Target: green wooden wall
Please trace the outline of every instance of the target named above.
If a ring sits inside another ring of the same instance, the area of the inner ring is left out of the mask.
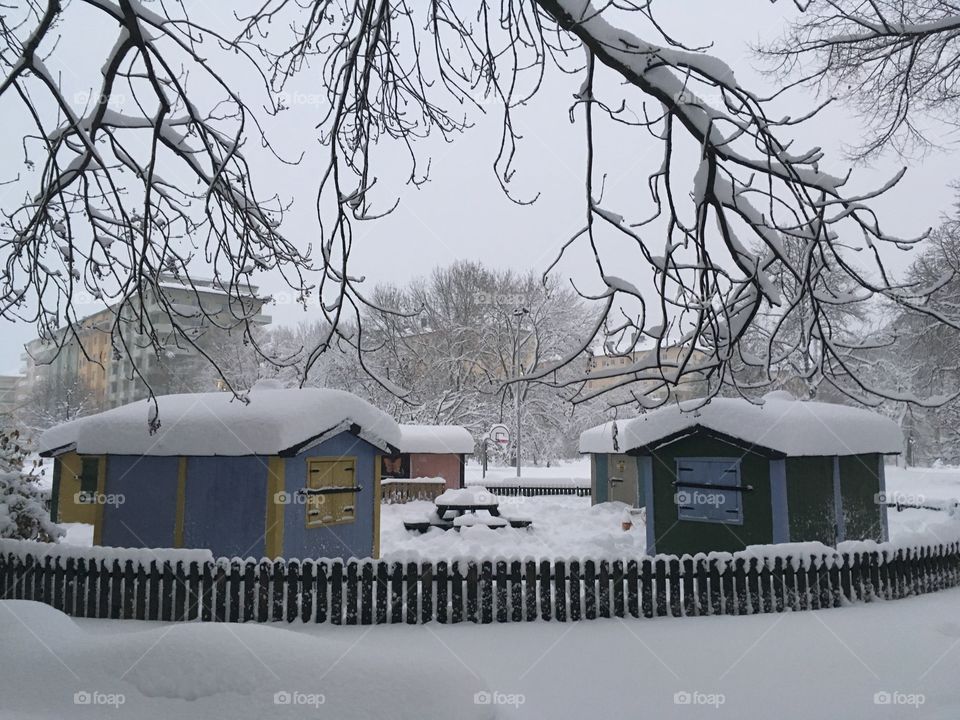
[[[791,457],[786,459],[787,499],[789,514],[790,540],[794,542],[817,541],[833,546],[835,539],[835,520],[833,471],[834,459],[832,455],[825,457]]]
[[[688,437],[656,450],[653,455],[653,477],[654,527],[657,553],[679,554],[712,551],[739,551],[747,545],[772,543],[773,533],[768,458],[712,438],[704,437]],[[741,459],[741,484],[753,486],[753,491],[742,492],[743,525],[731,525],[678,519],[678,511],[674,501],[676,473],[676,461],[677,457],[701,457]]]
[[[790,522],[790,538],[792,542],[817,541],[833,546],[837,540],[834,487],[834,457],[801,457],[787,459],[787,481]],[[875,454],[839,457],[840,486],[846,539],[853,540],[871,539],[881,541],[883,536],[882,523],[883,508],[876,504],[876,495],[880,490],[879,466],[880,456]]]
[[[882,460],[876,453],[866,455],[840,457],[840,468],[841,490],[847,539],[871,539],[879,542],[883,540],[882,514],[885,510],[876,503],[876,494],[880,491],[879,464]]]
[[[596,454],[592,456],[592,487],[593,504],[607,502],[608,488],[608,455],[604,454]]]

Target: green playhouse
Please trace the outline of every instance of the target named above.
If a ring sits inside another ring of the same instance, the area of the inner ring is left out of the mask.
[[[794,400],[788,393],[775,392],[756,404],[743,399],[715,398],[708,403],[692,401],[666,406],[632,419],[612,421],[585,431],[580,438],[580,453],[590,454],[593,502],[621,501],[646,510],[647,552],[678,554],[717,551],[737,551],[756,544],[817,541],[833,546],[845,540],[887,540],[886,507],[877,500],[884,491],[884,455],[901,453],[903,440],[899,427],[892,420],[867,410],[829,403]]]

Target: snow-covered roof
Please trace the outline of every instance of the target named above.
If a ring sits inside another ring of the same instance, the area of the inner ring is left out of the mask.
[[[464,427],[458,426],[413,425],[400,425],[400,439],[398,447],[402,453],[457,454],[471,454],[474,450],[474,439]]]
[[[826,456],[871,453],[895,454],[902,451],[903,439],[898,425],[888,418],[863,409],[834,404],[789,399],[785,393],[770,393],[760,406],[742,399],[714,398],[707,405],[697,408],[701,401],[689,401],[661,408],[632,419],[612,421],[585,431],[580,438],[580,453],[626,452],[633,449],[652,446],[700,428],[739,440],[747,445],[761,447],[789,456]]]
[[[400,445],[400,427],[390,416],[361,399],[345,391],[318,388],[278,389],[265,383],[254,387],[246,404],[225,392],[165,395],[157,397],[160,427],[155,434],[150,435],[148,422],[153,410],[151,402],[142,400],[51,428],[42,435],[39,442],[40,453],[50,454],[62,449],[73,449],[82,454],[123,454],[160,456],[183,455],[211,456],[273,455],[323,440],[357,425],[361,437],[385,451],[392,451]]]

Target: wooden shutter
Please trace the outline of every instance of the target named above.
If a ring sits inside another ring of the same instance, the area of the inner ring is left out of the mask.
[[[306,504],[306,522],[308,527],[354,522],[356,515],[356,458],[324,459],[311,457],[308,461],[307,476],[307,490],[328,491],[321,493],[308,493]]]

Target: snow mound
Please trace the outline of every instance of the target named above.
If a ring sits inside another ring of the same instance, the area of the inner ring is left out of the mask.
[[[613,421],[591,428],[580,435],[580,453],[602,453],[621,452],[657,444],[700,428],[718,433],[790,456],[826,456],[871,453],[901,453],[903,444],[902,434],[895,422],[878,414],[859,408],[819,402],[793,400],[780,393],[770,393],[761,406],[741,399],[715,398],[701,407],[701,401],[689,401],[655,410],[633,419],[616,421],[616,434]]]
[[[0,635],[5,642],[28,630],[33,632],[41,642],[53,642],[58,643],[82,637],[83,633],[72,618],[46,604],[24,600],[2,600],[0,604],[4,609],[0,614]]]
[[[263,674],[263,664],[251,653],[224,652],[224,645],[231,640],[236,641],[230,634],[230,628],[217,624],[198,626],[191,624],[170,625],[164,632],[162,641],[127,673],[125,680],[135,686],[140,693],[147,697],[173,698],[192,701],[225,693],[248,695],[254,692],[259,684],[254,680]],[[124,644],[134,643],[139,646],[140,639],[123,637]],[[125,652],[126,648],[116,648],[120,652]]]
[[[500,498],[499,511],[505,519],[529,519],[533,524],[528,528],[503,527],[493,530],[486,526],[461,527],[459,532],[434,527],[423,533],[411,533],[404,528],[403,520],[422,520],[435,515],[436,509],[431,501],[417,501],[383,506],[381,517],[381,556],[387,562],[407,562],[468,560],[477,562],[502,558],[515,559],[553,560],[566,557],[616,559],[639,558],[645,554],[646,537],[643,525],[636,520],[632,531],[622,530],[623,513],[629,508],[624,503],[612,502],[592,506],[590,497],[565,496],[512,497]]]
[[[148,400],[143,400],[57,426],[46,431],[39,440],[39,451],[45,454],[74,446],[80,454],[187,455],[272,455],[347,429],[354,424],[360,426],[360,436],[386,451],[400,444],[400,428],[390,416],[361,399],[345,391],[318,388],[276,389],[266,382],[249,394],[246,403],[225,392],[165,395],[157,398],[160,427],[152,435],[148,426],[154,409]]]
[[[73,620],[46,605],[27,601],[0,601],[0,694],[3,717],[72,718],[135,717],[139,720],[157,720],[222,717],[240,720],[323,717],[347,720],[385,717],[407,719],[456,717],[465,720],[490,720],[496,707],[472,702],[476,692],[488,690],[484,682],[439,649],[411,658],[408,648],[392,628],[375,628],[368,633],[332,632],[319,638],[278,625],[210,623],[163,624],[132,621]]]

